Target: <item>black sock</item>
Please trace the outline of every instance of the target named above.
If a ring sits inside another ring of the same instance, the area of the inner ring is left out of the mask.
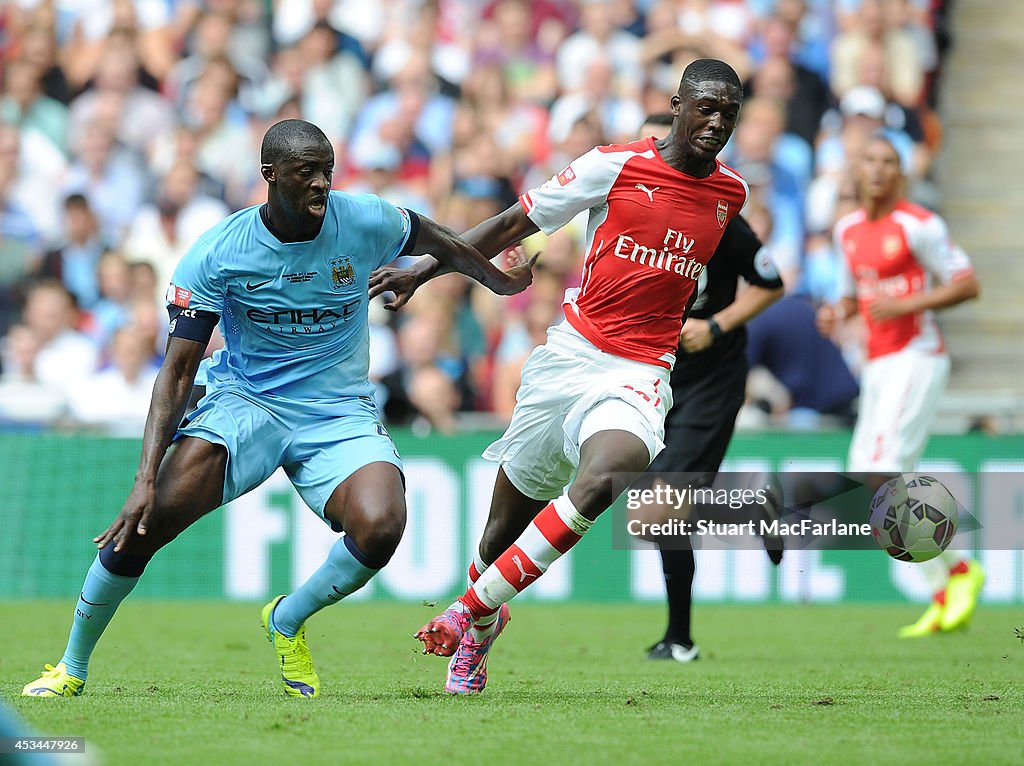
[[[695,561],[692,549],[687,548],[682,550],[673,550],[661,549],[661,553],[668,601],[668,624],[664,640],[676,643],[692,645],[691,630],[692,587],[695,573]]]
[[[109,544],[100,550],[98,556],[103,567],[109,572],[118,576],[133,577],[140,577],[143,573],[148,562],[152,559],[151,555],[140,556],[127,553],[123,551],[115,552],[113,544]]]

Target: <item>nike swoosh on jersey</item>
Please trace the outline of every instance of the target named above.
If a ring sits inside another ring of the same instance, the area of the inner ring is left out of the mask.
[[[273,281],[273,279],[270,279],[254,284],[251,281],[247,281],[246,286],[247,290],[251,291],[268,284]]]

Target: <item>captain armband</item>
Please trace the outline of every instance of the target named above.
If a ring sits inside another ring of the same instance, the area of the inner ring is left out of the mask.
[[[170,321],[168,329],[169,336],[207,344],[210,340],[220,318],[216,313],[199,309],[189,309],[174,305],[167,306]]]

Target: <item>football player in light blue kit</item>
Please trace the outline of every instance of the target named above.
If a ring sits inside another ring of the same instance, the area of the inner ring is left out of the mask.
[[[268,185],[268,203],[237,212],[202,236],[180,262],[167,293],[170,321],[168,351],[155,384],[134,485],[118,517],[95,541],[100,551],[85,579],[64,657],[23,689],[27,696],[77,696],[84,688],[90,654],[119,604],[134,587],[151,557],[200,517],[254,488],[282,466],[306,504],[342,535],[319,570],[294,593],[276,598],[262,609],[263,626],[276,649],[286,692],[292,696],[316,697],[320,686],[305,639],[305,622],[312,614],[356,591],[387,563],[401,539],[406,516],[400,458],[379,419],[368,378],[368,281],[371,271],[403,255],[428,253],[500,294],[515,294],[530,285],[532,261],[501,272],[470,245],[436,223],[370,195],[354,196],[330,190],[335,155],[328,139],[317,127],[301,120],[285,120],[267,130],[261,150],[262,174]],[[219,322],[226,346],[207,371],[206,393],[185,424],[182,418],[206,345]]]

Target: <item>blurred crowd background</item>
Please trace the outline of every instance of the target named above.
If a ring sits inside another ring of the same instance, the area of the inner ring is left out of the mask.
[[[0,11],[0,421],[8,428],[69,427],[139,435],[165,340],[164,292],[176,263],[197,236],[231,212],[266,200],[258,163],[261,136],[278,119],[301,117],[320,125],[337,149],[336,189],[373,192],[462,231],[503,209],[595,145],[636,140],[646,115],[666,111],[686,63],[704,55],[724,59],[738,70],[748,94],[736,132],[722,159],[743,173],[752,188],[747,217],[771,249],[787,284],[787,297],[752,325],[750,400],[740,424],[810,428],[849,421],[860,360],[856,326],[835,340],[840,352],[813,331],[813,304],[835,297],[837,255],[830,240],[833,222],[856,204],[849,163],[867,136],[884,128],[900,149],[914,201],[936,207],[931,165],[943,139],[935,96],[948,40],[945,0],[217,0],[6,0]],[[563,290],[578,283],[586,221],[577,220],[550,238],[533,237],[527,247],[543,251],[534,286],[514,299],[499,298],[457,274],[432,281],[396,316],[372,304],[371,373],[388,422],[443,432],[508,421],[524,360],[559,315]]]

